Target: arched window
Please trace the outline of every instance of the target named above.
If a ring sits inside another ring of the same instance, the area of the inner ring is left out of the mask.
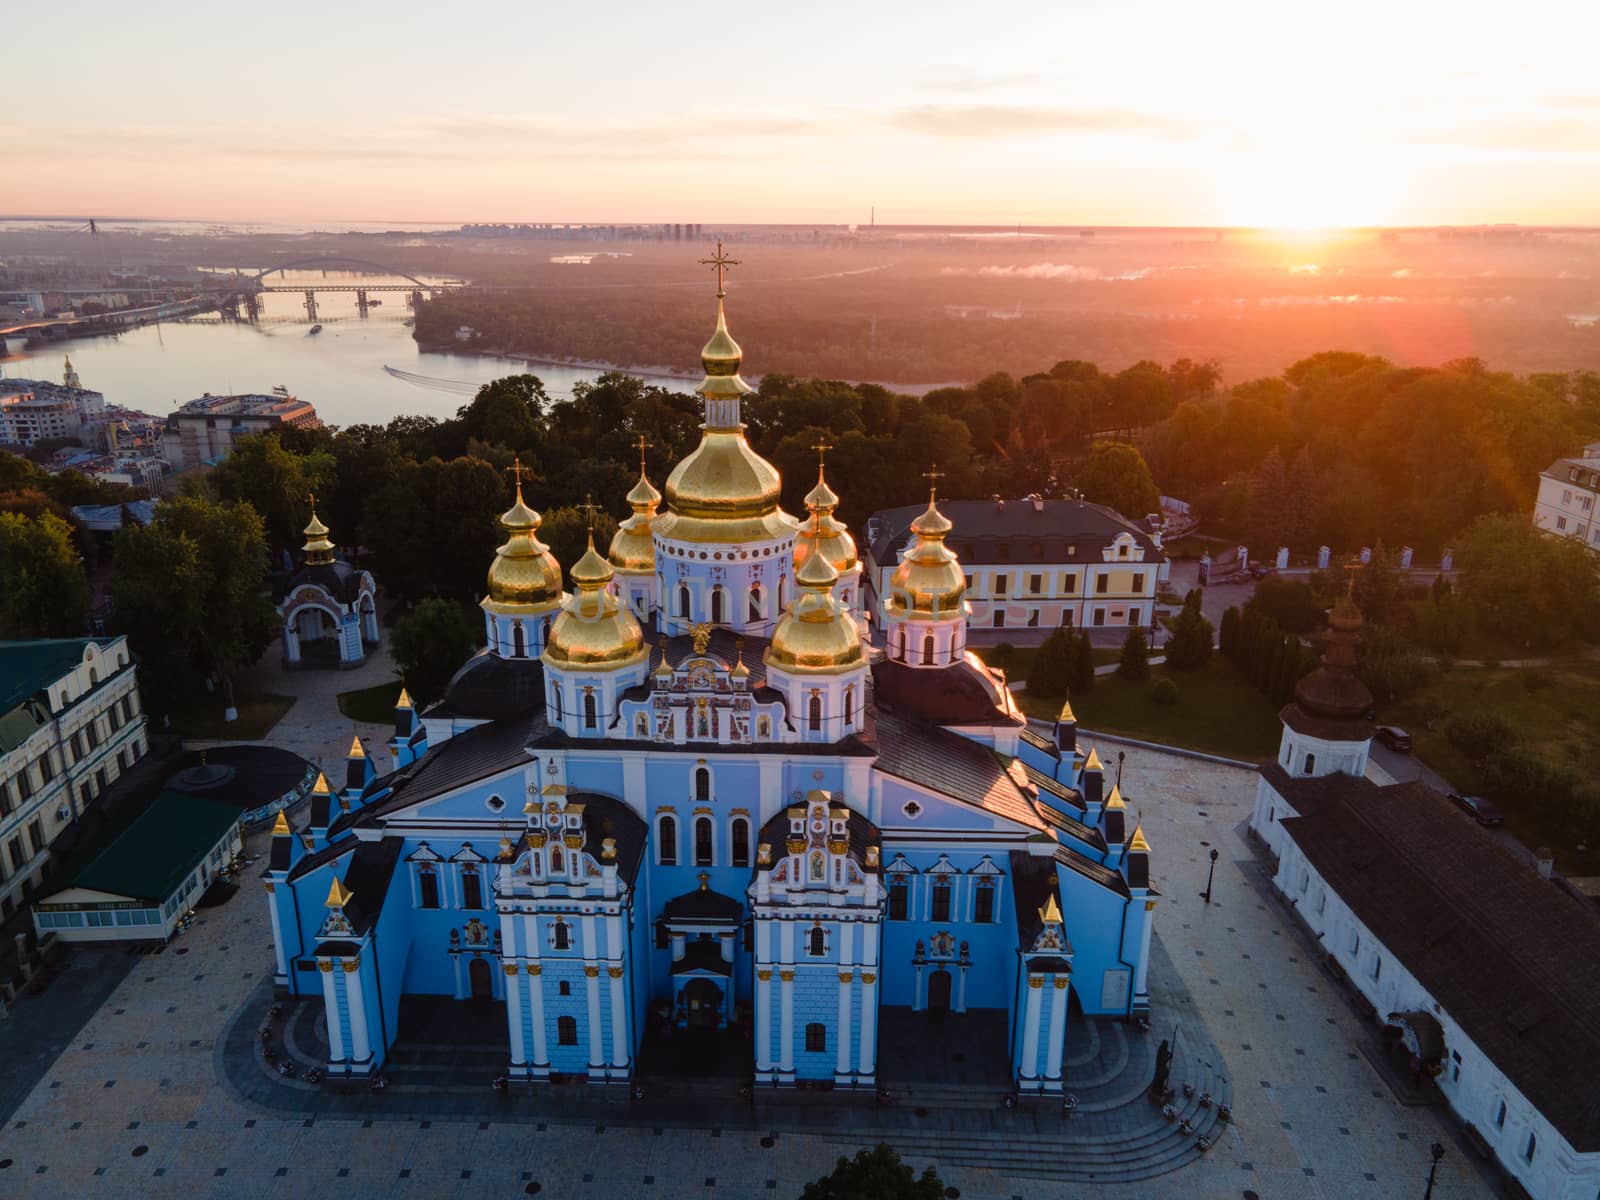
[[[89,674],[91,688],[97,685],[99,681],[98,670],[91,666]]]
[[[932,635],[926,635],[923,640],[922,657],[923,664],[930,665],[934,662],[934,651],[935,641]]]
[[[462,909],[483,909],[482,897],[481,880],[477,867],[471,863],[462,867]]]
[[[1313,774],[1315,766],[1315,755],[1307,753],[1304,765],[1304,774],[1309,775]]]
[[[777,595],[779,610],[787,609],[788,597],[788,580],[787,575],[780,575]]]
[[[974,922],[982,924],[993,923],[995,919],[995,900],[997,892],[995,880],[984,878],[977,882],[974,905]]]
[[[841,605],[848,607],[850,603],[850,592],[848,588],[842,591],[839,598]]]
[[[812,928],[808,933],[808,954],[813,957],[824,957],[827,951],[825,930],[819,925]]]
[[[908,920],[909,880],[904,874],[890,877],[889,892],[888,919],[898,921]]]
[[[952,888],[949,879],[945,877],[938,877],[932,885],[932,906],[931,919],[935,921],[950,921]]]
[[[809,727],[811,732],[821,732],[822,724],[822,708],[820,696],[814,695],[809,700]]]
[[[808,1023],[806,1027],[806,1052],[826,1052],[827,1035],[826,1026],[821,1023]]]
[[[437,872],[431,867],[424,867],[419,873],[420,906],[425,909],[436,909],[440,907],[440,898]]]
[[[577,1035],[577,1023],[575,1018],[571,1016],[559,1016],[558,1021],[558,1044],[575,1046],[578,1042]]]
[[[855,706],[854,687],[846,687],[844,699],[844,726],[853,728]]]
[[[490,645],[491,652],[498,654],[500,650],[500,641],[499,637],[500,629],[497,621],[490,621],[488,626],[489,630]]]
[[[709,866],[713,864],[713,847],[714,831],[711,817],[702,815],[696,818],[694,826],[695,836],[695,866]]]
[[[659,862],[664,865],[677,865],[677,838],[675,817],[663,813],[658,819],[657,832]]]
[[[690,595],[688,587],[681,583],[678,588],[678,616],[687,619],[691,614]]]
[[[552,709],[555,720],[559,722],[563,719],[563,702],[560,682],[553,682],[551,693]]]
[[[743,817],[736,817],[732,822],[730,832],[732,865],[736,867],[746,867],[750,866],[749,845],[749,821]]]
[[[907,634],[904,628],[901,628],[896,631],[896,645],[894,657],[904,662],[907,655]]]
[[[763,620],[761,587],[757,584],[752,586],[749,593],[749,606],[748,619],[752,624]]]
[[[697,767],[695,771],[694,786],[695,801],[703,804],[711,801],[711,774],[708,767]]]
[[[553,948],[557,950],[570,950],[570,926],[566,921],[558,919],[553,926]]]
[[[525,635],[521,621],[515,621],[513,625],[513,633],[514,657],[519,658],[525,657]]]
[[[712,590],[711,601],[710,621],[715,624],[724,623],[724,592],[721,587],[717,587]]]
[[[583,698],[584,726],[588,729],[594,729],[597,725],[597,708],[595,696],[592,692],[586,691]]]

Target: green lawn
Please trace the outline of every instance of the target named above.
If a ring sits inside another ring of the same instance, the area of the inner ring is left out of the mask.
[[[1014,647],[1004,664],[998,664],[995,653],[997,646],[970,647],[988,665],[1002,665],[1009,681],[1026,681],[1039,647]],[[1109,647],[1094,646],[1091,652],[1096,666],[1119,661],[1121,653],[1121,646]]]
[[[184,738],[251,741],[264,739],[295,702],[295,697],[263,692],[240,692],[235,693],[239,717],[233,722],[224,722],[222,700],[219,693],[206,693],[192,704],[172,714],[173,731]]]
[[[1600,768],[1600,663],[1575,659],[1558,665],[1527,669],[1459,667],[1439,674],[1428,686],[1404,702],[1381,709],[1380,720],[1403,726],[1412,734],[1415,754],[1457,787],[1469,793],[1483,790],[1482,773],[1443,735],[1446,723],[1452,715],[1492,712],[1510,724],[1518,741],[1547,760],[1564,765],[1591,779]],[[1600,843],[1579,850],[1565,830],[1538,808],[1538,795],[1497,798],[1510,830],[1528,846],[1551,845],[1564,873],[1579,875],[1600,874]]]
[[[1264,760],[1275,755],[1282,734],[1277,709],[1224,660],[1216,656],[1207,667],[1197,672],[1169,671],[1153,667],[1149,681],[1132,682],[1113,676],[1098,676],[1094,689],[1071,698],[1076,719],[1082,727],[1249,760]],[[1031,696],[1026,690],[1018,696],[1023,708],[1034,716],[1052,720],[1058,715],[1060,700]],[[1169,675],[1179,687],[1180,699],[1174,707],[1162,707],[1149,698],[1154,681]]]
[[[343,715],[359,722],[379,724],[391,724],[394,719],[394,709],[401,687],[401,681],[395,681],[339,694],[337,698],[338,707]]]

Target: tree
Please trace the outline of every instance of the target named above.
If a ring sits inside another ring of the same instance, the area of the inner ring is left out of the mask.
[[[391,632],[391,652],[406,686],[421,707],[442,696],[451,678],[473,652],[477,640],[475,627],[457,602],[440,597],[422,600],[409,614],[394,625]]]
[[[832,1173],[806,1185],[800,1200],[943,1200],[945,1189],[942,1181],[930,1165],[918,1177],[888,1145],[880,1143],[873,1148],[860,1150],[852,1160],[840,1156]]]
[[[1081,630],[1076,640],[1075,649],[1070,663],[1069,684],[1071,694],[1086,693],[1093,690],[1096,678],[1093,648],[1087,630]]]
[[[1324,608],[1307,582],[1280,577],[1270,577],[1260,581],[1246,602],[1246,607],[1274,620],[1282,630],[1295,633],[1309,633],[1320,628],[1324,621]]]
[[[1357,571],[1353,585],[1354,600],[1367,621],[1379,625],[1391,622],[1400,615],[1404,600],[1404,584],[1400,577],[1397,560],[1380,540],[1373,549],[1370,562]]]
[[[542,381],[532,373],[503,377],[481,387],[472,400],[458,411],[458,417],[464,436],[490,444],[500,444],[516,451],[532,451],[543,441],[545,413],[551,404]]]
[[[267,545],[261,518],[248,503],[222,503],[191,495],[163,503],[149,526],[126,525],[114,542],[114,573],[111,586],[113,626],[128,635],[132,646],[144,662],[140,683],[158,711],[171,712],[208,680],[221,683],[225,705],[232,705],[231,671],[257,660],[277,630],[278,618],[266,593]]]
[[[589,534],[588,518],[584,512],[575,507],[557,507],[547,512],[537,535],[548,546],[565,572],[569,571],[586,550]],[[594,542],[598,553],[604,557],[617,528],[617,522],[606,513],[598,513],[594,523]]]
[[[1213,647],[1214,628],[1197,607],[1186,604],[1172,623],[1165,653],[1168,664],[1176,669],[1194,670],[1204,666],[1209,661]]]
[[[1518,514],[1495,514],[1478,518],[1457,540],[1456,558],[1460,571],[1460,592],[1472,607],[1480,628],[1502,630],[1508,635],[1520,635],[1525,645],[1541,648],[1558,647],[1593,631],[1593,613],[1598,584],[1593,558],[1578,539],[1554,536],[1535,529],[1525,516]]]
[[[29,638],[68,636],[81,633],[85,625],[89,595],[83,564],[72,542],[72,530],[66,521],[46,510],[31,518],[19,512],[0,512],[0,597],[0,638]]]
[[[249,504],[262,518],[269,547],[276,555],[282,552],[297,553],[304,540],[302,532],[309,519],[308,495],[332,477],[333,463],[331,456],[319,455],[314,461],[287,450],[276,431],[252,435],[236,443],[223,461],[205,479],[205,485],[219,500]],[[333,529],[334,537],[354,540],[356,529]]]
[[[1075,643],[1068,631],[1057,627],[1039,648],[1032,663],[1027,680],[1029,693],[1048,697],[1065,696],[1069,690],[1076,651]]]
[[[1075,474],[1075,483],[1087,500],[1110,507],[1125,517],[1136,521],[1159,509],[1159,494],[1143,456],[1136,447],[1122,442],[1101,441],[1094,444],[1087,458]]]
[[[1148,644],[1142,627],[1135,626],[1130,628],[1123,644],[1117,673],[1121,678],[1134,681],[1146,679],[1149,675]]]

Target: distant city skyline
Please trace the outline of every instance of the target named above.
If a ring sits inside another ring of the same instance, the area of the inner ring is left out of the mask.
[[[642,15],[603,4],[558,11],[491,3],[444,10],[411,2],[206,9],[160,0],[133,9],[94,0],[69,13],[33,5],[8,16],[9,68],[12,116],[0,118],[7,212],[266,222],[587,220],[595,222],[866,223],[875,205],[880,223],[1335,226],[1381,224],[1600,223],[1600,94],[1586,60],[1600,30],[1594,8],[1534,0],[1515,10],[1352,1],[1331,12],[1246,0],[1191,6],[1145,1],[1012,5],[1001,19],[974,22],[970,6],[817,4],[800,16],[692,2]]]

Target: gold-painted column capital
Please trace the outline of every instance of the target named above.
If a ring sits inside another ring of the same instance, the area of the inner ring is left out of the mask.
[[[794,980],[795,972],[792,970],[780,970],[779,975],[781,982],[786,983],[790,983]]]
[[[1030,975],[1028,979],[1029,987],[1033,989],[1040,989],[1043,985],[1043,976]]]
[[[598,966],[590,965],[584,967],[584,973],[587,978],[597,978],[599,974],[599,970]]]
[[[838,977],[841,984],[848,984],[854,981],[854,973],[850,971],[842,971],[838,973]]]
[[[1058,990],[1063,990],[1068,987],[1069,981],[1067,977],[1058,975],[1054,980],[1054,987]]]
[[[518,967],[516,963],[511,962],[503,964],[503,973],[507,976],[515,976],[518,972]]]
[[[319,960],[318,966],[321,972],[326,973],[331,973],[334,968],[332,960]]]
[[[342,965],[344,972],[348,974],[357,972],[360,968],[361,962],[359,956],[354,958],[343,960]]]
[[[624,968],[620,966],[611,966],[607,968],[608,976],[612,979],[619,979],[623,977],[624,972]]]
[[[539,976],[542,972],[542,966],[538,963],[528,963],[524,965],[526,973],[531,976]]]
[[[875,973],[869,972],[864,972],[862,976],[862,981],[864,985],[871,985],[875,984],[877,977]]]
[[[773,972],[769,969],[761,969],[757,971],[757,979],[762,982],[770,982]]]

